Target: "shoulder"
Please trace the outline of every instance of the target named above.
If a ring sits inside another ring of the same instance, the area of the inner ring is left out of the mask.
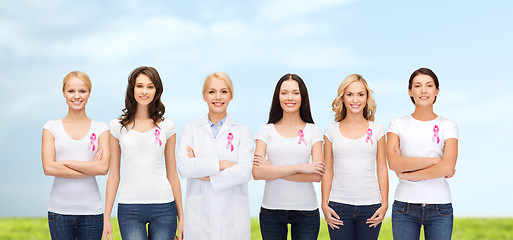
[[[120,121],[122,120],[119,119],[114,119],[110,121],[109,125],[109,129],[112,130],[117,130],[121,129],[122,125]]]
[[[52,128],[58,124],[60,120],[50,120],[46,122],[43,126],[44,129],[47,129]]]
[[[312,129],[314,131],[321,131],[321,128],[317,125],[312,123],[308,123],[307,122],[306,127]]]
[[[379,122],[371,121],[369,121],[369,127],[372,129],[379,130],[383,130],[384,128]]]
[[[174,128],[176,127],[175,123],[171,120],[167,118],[166,118],[158,124],[160,126],[158,127],[165,128]]]
[[[450,126],[457,126],[456,122],[448,118],[447,118],[440,116],[439,115],[440,123],[443,124]]]
[[[326,132],[331,131],[333,131],[333,129],[338,129],[339,122],[335,122],[328,124],[325,128],[325,130]]]

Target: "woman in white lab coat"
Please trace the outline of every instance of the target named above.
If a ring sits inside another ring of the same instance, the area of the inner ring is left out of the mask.
[[[250,239],[251,235],[248,191],[247,184],[251,178],[253,159],[254,142],[249,128],[245,125],[233,120],[226,112],[229,103],[233,97],[233,85],[227,74],[220,72],[216,72],[207,76],[203,85],[203,99],[208,104],[209,112],[203,119],[191,122],[185,125],[181,134],[177,150],[178,168],[179,173],[183,178],[187,178],[187,190],[185,204],[185,228],[184,233],[185,239],[191,240],[200,239]]]

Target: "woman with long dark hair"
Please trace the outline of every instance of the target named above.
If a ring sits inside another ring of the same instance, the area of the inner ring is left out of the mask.
[[[321,129],[314,124],[311,114],[307,89],[302,79],[297,74],[286,74],[278,82],[275,89],[270,112],[268,124],[261,128],[256,138],[256,146],[254,158],[253,176],[255,180],[266,180],[263,200],[260,212],[260,226],[263,240],[278,239],[287,239],[287,225],[291,223],[291,234],[293,239],[317,239],[320,221],[317,198],[312,182],[320,182],[325,169],[323,164],[322,145],[323,137]]]
[[[110,221],[110,217],[120,181],[120,173],[121,157],[123,158],[124,172],[123,183],[119,192],[118,207],[118,221],[122,239],[174,239],[177,226],[177,216],[178,218],[178,238],[183,239],[183,215],[180,184],[176,168],[175,154],[176,130],[174,123],[164,118],[165,108],[161,101],[161,97],[163,90],[162,81],[156,69],[142,66],[136,69],[129,75],[125,101],[125,108],[121,117],[110,122],[112,158],[106,189],[105,214],[103,237],[112,239],[112,227]]]
[[[438,78],[432,70],[425,68],[420,68],[411,74],[408,85],[408,92],[415,107],[414,112],[405,116],[396,118],[390,122],[388,131],[387,154],[390,169],[396,172],[399,179],[399,183],[396,189],[392,212],[392,223],[394,239],[419,239],[421,227],[424,226],[425,240],[435,240],[451,239],[453,223],[453,212],[450,189],[447,179],[454,175],[458,152],[458,128],[454,121],[437,115],[433,112],[433,107],[439,92],[439,83]]]
[[[109,149],[109,139],[108,128],[105,123],[92,120],[87,117],[85,110],[92,88],[91,81],[85,73],[78,71],[73,71],[66,75],[62,83],[62,91],[68,107],[68,114],[62,119],[49,121],[43,126],[42,143],[42,162],[45,175],[55,177],[51,192],[48,210],[48,222],[52,239],[100,239],[103,225],[103,212],[101,198],[95,177],[97,175],[105,175],[108,171],[110,154]]]

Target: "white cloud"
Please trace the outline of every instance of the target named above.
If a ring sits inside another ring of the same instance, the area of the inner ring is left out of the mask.
[[[259,7],[261,16],[264,20],[273,21],[277,21],[287,19],[301,18],[310,13],[321,10],[341,5],[348,4],[355,1],[353,0],[318,0],[314,1],[308,0],[280,0],[278,1],[268,1],[264,3]]]

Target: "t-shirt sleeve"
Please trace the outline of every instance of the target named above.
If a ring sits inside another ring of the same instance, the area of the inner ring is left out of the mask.
[[[459,133],[458,128],[455,122],[451,120],[447,120],[447,123],[444,131],[444,135],[446,139],[454,138],[457,139],[459,138]]]
[[[112,136],[113,136],[119,140],[119,139],[121,135],[121,128],[122,126],[119,119],[113,119],[109,124],[109,129]]]
[[[175,134],[176,134],[176,127],[174,123],[170,120],[168,120],[166,119],[162,130],[164,131],[166,137],[166,141],[168,139]]]
[[[388,131],[389,132],[396,133],[394,134],[399,135],[399,120],[401,119],[397,118],[394,118],[396,119],[392,119],[389,124]]]
[[[380,140],[385,134],[384,127],[379,123],[375,122],[375,130],[378,138],[376,139]]]
[[[316,125],[313,125],[312,138],[312,145],[320,141],[321,142],[323,142],[323,133],[321,129]]]
[[[327,125],[325,129],[324,136],[326,136],[327,139],[331,142],[333,142],[332,137],[332,129],[331,131],[332,127],[331,128],[332,124],[328,124],[330,125]]]
[[[46,129],[47,130],[55,136],[56,135],[55,132],[55,121],[51,120],[49,121],[48,121],[44,124],[43,129]]]
[[[98,132],[99,134],[97,135],[100,135],[104,133],[104,132],[109,130],[109,128],[106,123],[102,122],[98,122]]]
[[[262,126],[259,131],[255,138],[255,140],[260,140],[267,144],[268,144],[269,138],[269,126],[272,126],[268,124],[267,124],[263,126]]]

